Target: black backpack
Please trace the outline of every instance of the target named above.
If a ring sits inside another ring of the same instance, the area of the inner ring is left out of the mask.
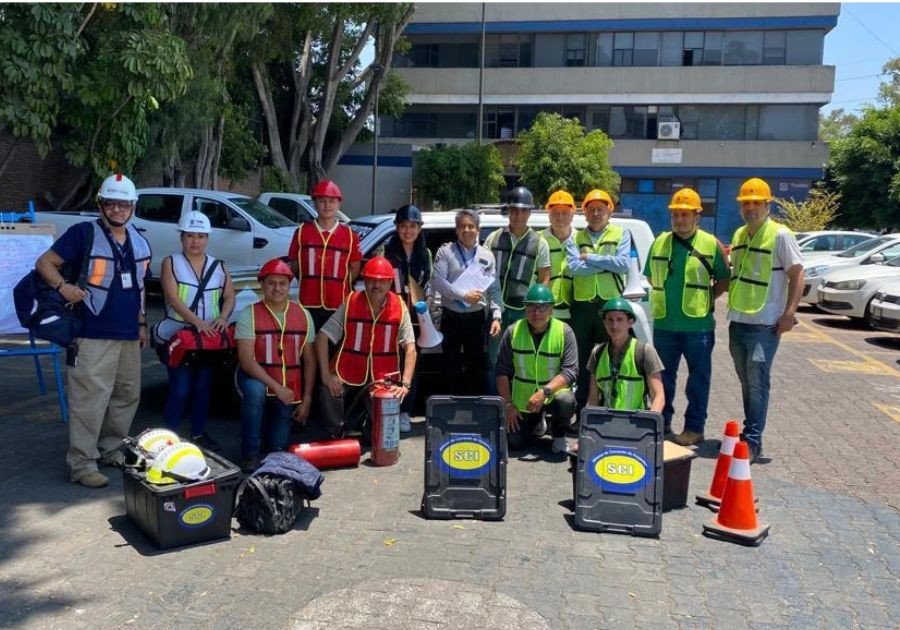
[[[306,493],[297,482],[289,478],[265,473],[248,477],[243,484],[235,514],[240,525],[253,532],[265,534],[280,534],[291,530],[300,515],[308,504]]]

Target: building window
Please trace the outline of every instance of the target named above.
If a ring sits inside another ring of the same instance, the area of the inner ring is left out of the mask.
[[[633,66],[634,33],[628,32],[614,33],[614,44],[612,65],[617,67],[628,66]]]
[[[530,35],[510,34],[502,34],[498,35],[488,35],[486,39],[485,66],[492,67],[511,68],[532,66],[532,44]]]
[[[661,36],[660,66],[672,66],[693,65],[691,64],[684,64],[684,39],[687,34],[680,32],[664,32]]]
[[[817,118],[818,110],[817,106],[801,105],[760,105],[759,109],[758,136],[759,140],[815,140],[817,136]]]
[[[620,186],[620,194],[625,194],[636,193],[638,190],[638,179],[634,178],[622,178]]]
[[[612,33],[601,33],[596,36],[595,51],[595,66],[606,67],[611,66],[613,61],[613,44],[614,38]]]
[[[704,36],[704,32],[686,32],[684,35],[684,41],[682,55],[682,65],[687,66],[696,66],[701,65],[703,60]]]
[[[786,31],[766,31],[764,37],[762,63],[765,65],[784,65],[786,58]]]
[[[763,57],[763,31],[731,31],[725,33],[724,42],[724,65],[761,65]]]
[[[609,116],[609,127],[607,133],[611,138],[630,139],[645,139],[648,137],[647,132],[647,106],[611,106]]]
[[[660,34],[657,32],[642,32],[635,34],[634,40],[633,63],[634,66],[659,66],[659,44]]]
[[[586,48],[586,36],[582,33],[566,35],[566,53],[565,62],[567,67],[580,67],[585,66]]]
[[[703,58],[703,65],[722,65],[722,55],[723,33],[719,31],[713,31],[711,32],[706,32],[704,37]]]
[[[800,30],[798,31],[789,31],[787,34],[785,63],[789,65],[814,65],[823,64],[824,31],[818,30]]]
[[[497,108],[485,109],[484,114],[484,121],[483,134],[485,138],[500,139],[513,139],[515,130],[515,109],[511,107],[509,108]]]

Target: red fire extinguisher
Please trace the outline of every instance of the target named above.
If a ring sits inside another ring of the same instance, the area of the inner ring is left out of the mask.
[[[395,464],[400,458],[400,441],[399,420],[401,400],[392,393],[391,388],[395,377],[399,380],[399,373],[386,375],[382,380],[374,382],[370,388],[370,394],[372,398],[372,443],[371,462],[377,466],[387,466]]]
[[[289,452],[301,457],[320,470],[332,468],[354,467],[359,464],[361,449],[359,441],[355,439],[340,439],[336,440],[296,444],[288,447]]]

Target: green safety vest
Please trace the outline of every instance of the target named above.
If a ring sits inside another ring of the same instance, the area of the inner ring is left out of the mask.
[[[625,284],[625,275],[604,270],[598,270],[596,274],[586,275],[575,275],[573,279],[575,301],[590,301],[597,297],[606,300],[620,296]],[[603,255],[614,255],[624,234],[624,228],[609,223],[595,245],[586,229],[577,231],[575,235],[575,243],[580,253],[591,253]]]
[[[495,258],[498,277],[501,283],[501,300],[505,308],[516,310],[524,310],[524,298],[533,280],[540,237],[530,229],[521,237],[513,248],[511,235],[508,228],[501,228],[491,237],[492,245],[491,250]]]
[[[543,238],[547,241],[550,255],[550,281],[549,285],[554,299],[554,317],[569,318],[570,314],[568,308],[572,300],[573,286],[573,279],[566,263],[566,253],[564,244],[553,234],[551,229],[547,228],[542,233]]]
[[[622,359],[617,373],[613,374],[609,353],[609,343],[604,343],[596,367],[595,377],[598,389],[602,396],[602,405],[608,408],[623,410],[644,410],[649,408],[646,401],[646,388],[644,375],[638,370],[635,358],[635,353],[638,342],[635,338],[631,338]]]
[[[747,225],[737,229],[732,240],[731,254],[732,272],[728,300],[729,308],[742,313],[752,314],[760,312],[764,307],[769,290],[772,274],[777,233],[788,228],[768,218],[763,225],[752,238],[748,238]]]
[[[712,293],[710,283],[712,278],[711,273],[718,245],[715,237],[704,231],[698,229],[692,243],[693,251],[687,256],[684,273],[684,283],[681,308],[686,317],[701,318],[709,314]],[[652,287],[650,296],[651,314],[656,319],[666,318],[666,302],[665,285],[672,263],[672,252],[674,237],[672,232],[664,232],[653,242],[650,254],[651,283]]]
[[[514,324],[511,332],[514,372],[512,383],[512,400],[518,411],[527,411],[527,403],[531,396],[558,375],[564,353],[565,338],[563,322],[551,317],[547,330],[541,340],[540,346],[536,348],[527,320],[520,320]]]

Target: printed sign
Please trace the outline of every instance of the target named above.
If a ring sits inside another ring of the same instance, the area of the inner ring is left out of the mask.
[[[650,480],[652,469],[646,460],[633,449],[623,448],[608,448],[595,455],[591,461],[589,470],[592,480],[605,491],[633,494],[645,486]]]
[[[214,506],[207,504],[199,504],[188,507],[179,514],[179,521],[182,526],[188,528],[195,528],[202,527],[214,518],[216,512]]]
[[[469,435],[455,435],[441,445],[438,450],[440,466],[448,471],[452,477],[479,477],[487,471],[493,457],[493,450],[490,444],[477,434]]]

